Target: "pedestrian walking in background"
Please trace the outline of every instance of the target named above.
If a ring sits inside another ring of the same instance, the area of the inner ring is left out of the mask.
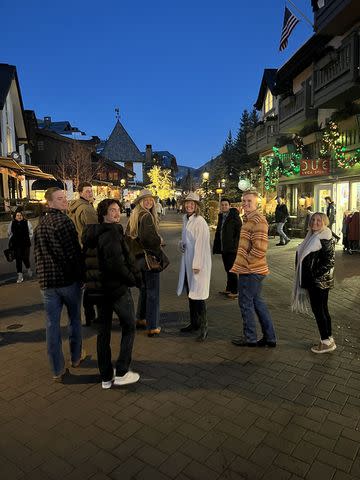
[[[276,197],[277,205],[275,211],[275,220],[277,228],[277,232],[279,236],[279,242],[276,246],[281,246],[285,245],[290,242],[290,238],[284,233],[284,226],[289,216],[288,208],[284,202],[283,198],[279,196]]]
[[[266,253],[268,246],[268,225],[266,219],[258,210],[258,192],[250,190],[243,193],[242,201],[244,212],[239,244],[236,258],[233,266],[231,272],[239,275],[238,286],[239,292],[238,299],[243,321],[243,338],[233,338],[232,343],[238,346],[259,347],[276,347],[276,337],[275,332],[270,314],[266,304],[261,297],[261,292],[262,282],[269,271],[266,258]],[[255,317],[255,311],[259,320],[262,332],[262,338],[257,342],[257,337]]]
[[[125,208],[126,216],[129,217],[130,217],[131,211],[131,202],[128,200],[126,200],[125,203]]]
[[[181,332],[188,332],[195,331],[200,329],[200,334],[197,338],[197,341],[205,341],[208,334],[208,327],[205,300],[209,297],[209,292],[211,272],[211,256],[209,227],[205,220],[200,214],[200,202],[199,197],[196,193],[190,192],[184,200],[185,215],[183,217],[182,237],[179,245],[182,253],[177,293],[180,297],[184,290],[188,293],[190,316],[190,323],[181,329]]]
[[[9,246],[13,249],[15,256],[17,275],[17,283],[22,283],[24,279],[23,275],[22,264],[24,264],[27,270],[27,274],[29,278],[32,278],[32,271],[30,267],[30,254],[31,240],[33,236],[33,231],[31,223],[24,216],[22,209],[16,209],[13,215],[13,219],[10,223],[8,227]]]
[[[153,255],[161,260],[163,253],[161,248],[162,242],[159,232],[158,219],[155,207],[155,200],[150,190],[144,189],[134,201],[135,207],[131,215],[126,229],[126,233],[130,238],[131,249],[137,260],[137,263],[142,273],[143,284],[140,290],[136,315],[138,328],[146,328],[149,337],[159,336],[161,329],[160,324],[160,273],[147,268],[145,260],[145,254]]]
[[[330,196],[326,196],[324,199],[326,203],[327,207],[326,210],[326,214],[328,218],[329,222],[328,228],[332,231],[333,235],[333,236],[336,240],[336,242],[338,242],[340,238],[333,230],[333,226],[336,222],[336,209],[334,201],[332,200]]]
[[[79,198],[70,202],[69,207],[69,216],[74,223],[78,236],[80,244],[81,245],[83,231],[86,225],[93,224],[97,224],[98,222],[97,214],[93,205],[94,197],[91,183],[87,182],[81,182],[78,187]],[[94,306],[88,297],[85,290],[83,297],[83,304],[85,319],[85,325],[90,326],[95,321],[96,315]]]
[[[352,212],[350,211],[345,211],[343,217],[342,231],[342,235],[343,251],[346,252],[351,255],[353,253],[350,245],[349,236],[349,225],[351,224],[352,218]]]
[[[213,254],[221,254],[225,270],[227,274],[227,282],[225,291],[219,292],[228,296],[227,297],[232,299],[237,298],[238,290],[238,282],[237,275],[230,272],[235,260],[237,251],[240,234],[241,225],[242,223],[239,215],[239,211],[235,208],[231,208],[229,199],[223,198],[220,205],[221,210],[218,216],[218,220],[213,247]]]
[[[137,382],[140,378],[138,374],[129,370],[130,366],[135,335],[135,315],[133,299],[129,287],[141,287],[141,272],[135,268],[135,259],[131,254],[125,240],[122,226],[119,224],[121,211],[119,200],[105,199],[98,204],[97,211],[99,224],[85,227],[82,239],[86,273],[86,290],[98,308],[99,320],[98,324],[97,351],[98,363],[103,389],[109,389],[113,384],[119,386]],[[110,342],[113,310],[118,317],[121,325],[121,345],[115,368],[113,368]]]
[[[63,306],[66,305],[69,320],[68,329],[71,360],[71,364],[74,368],[78,367],[86,355],[82,348],[81,321],[80,316],[81,294],[81,288],[83,277],[83,268],[81,250],[75,226],[66,214],[68,206],[65,192],[57,187],[52,187],[45,192],[45,198],[49,208],[40,218],[39,223],[35,230],[34,237],[34,247],[36,270],[44,303],[46,319],[46,335],[48,356],[54,381],[62,381],[66,371],[62,345],[60,320]]]
[[[155,207],[159,223],[161,219],[161,218],[163,214],[163,208],[161,203],[158,197],[156,200]]]
[[[334,286],[335,243],[331,231],[328,227],[329,223],[328,217],[324,213],[316,212],[311,218],[309,231],[302,243],[298,247],[296,255],[296,269],[294,283],[292,302],[292,310],[301,313],[307,313],[309,305],[315,317],[320,335],[320,343],[310,349],[314,353],[327,353],[336,349],[336,345],[332,333],[331,319],[328,308],[328,300],[329,290]]]
[[[306,214],[304,224],[304,232],[305,236],[307,235],[310,224],[310,221],[312,216],[314,212],[312,211],[312,207],[310,206],[309,205],[306,209]]]

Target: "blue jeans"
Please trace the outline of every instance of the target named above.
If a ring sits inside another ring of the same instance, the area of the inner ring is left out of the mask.
[[[155,329],[159,326],[160,314],[160,273],[151,271],[143,271],[143,284],[140,290],[136,315],[137,319],[146,319],[147,325],[147,329]]]
[[[46,328],[47,350],[49,360],[52,371],[54,375],[58,375],[63,372],[65,365],[62,348],[61,327],[60,322],[62,310],[64,305],[66,306],[69,320],[68,327],[71,361],[76,362],[80,359],[82,347],[81,322],[80,312],[81,300],[81,289],[79,283],[74,283],[68,286],[41,290],[44,303],[46,318]]]
[[[260,323],[263,336],[268,342],[276,342],[276,337],[270,314],[264,301],[261,297],[261,288],[264,275],[254,274],[240,274],[238,284],[239,288],[238,301],[243,320],[243,330],[246,341],[250,343],[257,343],[255,312],[258,317]]]
[[[285,223],[286,222],[278,222],[277,225],[277,232],[279,236],[280,242],[281,243],[285,244],[288,241],[290,241],[289,237],[287,236],[283,230]]]

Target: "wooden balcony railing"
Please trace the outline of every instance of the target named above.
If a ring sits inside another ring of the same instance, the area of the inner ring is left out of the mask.
[[[315,70],[314,75],[315,84],[314,86],[315,92],[328,84],[347,72],[350,71],[352,62],[351,63],[352,47],[351,43],[348,43],[337,50],[336,53],[337,58],[328,62],[325,66],[317,70]]]
[[[297,93],[289,100],[289,96],[284,100],[280,102],[279,109],[279,121],[282,122],[299,112],[305,108],[305,98],[304,89],[303,89]]]

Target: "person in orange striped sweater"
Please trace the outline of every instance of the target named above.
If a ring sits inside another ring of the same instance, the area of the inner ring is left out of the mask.
[[[244,212],[243,223],[241,231],[235,263],[230,271],[239,275],[238,285],[239,289],[238,301],[243,320],[243,329],[244,337],[233,338],[232,343],[237,346],[258,347],[276,347],[276,337],[270,313],[265,302],[261,297],[261,293],[262,281],[269,272],[266,257],[266,253],[268,246],[268,224],[265,218],[257,209],[258,201],[258,193],[252,189],[243,193],[242,201]],[[259,341],[257,339],[255,312],[259,320],[263,336]]]

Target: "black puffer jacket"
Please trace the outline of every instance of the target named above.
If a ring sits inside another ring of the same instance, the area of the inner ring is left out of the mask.
[[[125,240],[122,226],[118,224],[103,223],[98,225],[94,224],[85,226],[82,238],[83,248],[83,253],[85,258],[86,278],[86,286],[90,295],[99,296],[102,294],[116,298],[124,294],[129,287],[137,286],[141,287],[141,275],[135,265],[134,259]]]
[[[306,289],[316,287],[322,289],[328,289],[333,288],[334,284],[335,247],[335,242],[332,237],[330,240],[321,239],[321,249],[317,251],[312,252],[303,259],[302,264],[301,287]]]
[[[213,254],[230,253],[236,253],[237,251],[242,223],[239,214],[238,210],[235,208],[230,208],[229,212],[224,223],[223,227],[221,228],[222,224],[223,214],[219,212],[218,218],[218,222],[214,240],[213,249]],[[222,244],[220,243],[222,238]]]

